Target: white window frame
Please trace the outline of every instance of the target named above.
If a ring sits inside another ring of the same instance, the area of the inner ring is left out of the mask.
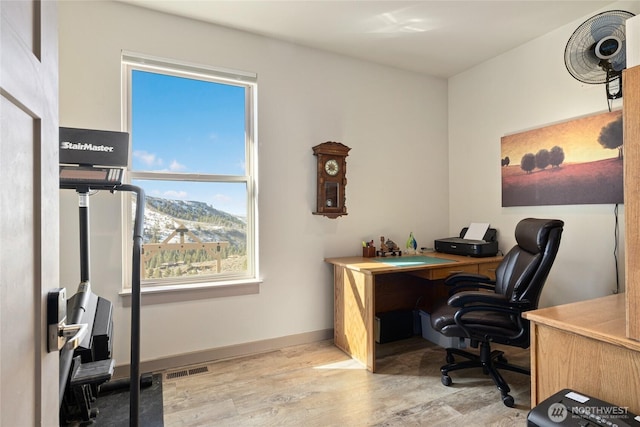
[[[128,183],[135,179],[151,180],[155,179],[162,180],[168,179],[200,182],[245,183],[247,190],[247,267],[245,274],[224,275],[144,280],[141,284],[141,292],[157,292],[209,287],[255,284],[260,283],[259,275],[258,242],[258,213],[257,108],[257,75],[253,73],[213,67],[157,57],[123,50],[121,63],[122,67],[122,131],[131,133],[132,120],[130,108],[132,91],[131,84],[132,70],[138,70],[244,87],[246,96],[245,101],[245,175],[222,175],[191,173],[153,172],[140,172],[131,170],[134,141],[131,141],[129,149],[129,166],[125,179]],[[131,197],[123,197],[123,293],[129,293],[131,289],[132,235],[133,222],[131,212]]]

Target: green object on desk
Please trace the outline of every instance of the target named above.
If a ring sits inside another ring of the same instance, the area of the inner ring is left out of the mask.
[[[375,261],[398,267],[409,266],[423,265],[436,264],[453,263],[456,261],[448,259],[432,257],[424,256],[410,256],[408,257],[386,258],[376,258]]]

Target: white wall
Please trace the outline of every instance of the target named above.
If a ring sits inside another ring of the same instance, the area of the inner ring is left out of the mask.
[[[626,46],[627,62],[627,68],[629,68],[640,65],[640,14],[628,19],[626,25],[626,32],[627,42]]]
[[[162,304],[143,304],[141,358],[145,361],[226,346],[333,328],[332,268],[323,262],[324,257],[359,254],[362,240],[388,236],[401,244],[412,230],[420,245],[432,245],[433,240],[449,232],[449,207],[447,128],[447,82],[198,22],[165,15],[114,2],[59,2],[60,58],[60,126],[121,130],[120,54],[122,49],[141,53],[257,73],[259,86],[260,256],[262,283],[259,294],[232,297],[183,300]],[[100,194],[91,197],[91,280],[94,291],[115,303],[115,359],[119,365],[129,363],[129,311],[120,292],[122,271],[120,260],[121,234],[118,195]],[[315,207],[315,158],[310,147],[329,140],[339,141],[352,148],[348,159],[347,216],[334,220],[310,214]],[[61,193],[61,285],[74,292],[79,278],[77,240],[77,199],[71,191]]]
[[[607,110],[604,85],[585,85],[574,79],[564,66],[564,50],[569,37],[578,26],[592,15],[588,16],[449,79],[449,147],[450,233],[473,221],[488,221],[499,230],[501,250],[506,251],[515,243],[513,231],[519,219],[530,216],[559,218],[565,221],[565,228],[559,253],[541,298],[541,305],[546,306],[592,298],[609,294],[617,287],[614,256],[614,205],[588,205],[521,207],[501,207],[500,138],[504,135]],[[624,208],[621,204],[619,211],[620,236],[618,260],[621,287],[624,282]],[[621,9],[640,14],[640,2],[617,2],[605,10]],[[616,100],[613,108],[622,107],[622,100]]]

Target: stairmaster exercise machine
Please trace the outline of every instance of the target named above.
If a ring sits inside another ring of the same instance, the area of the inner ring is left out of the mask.
[[[143,231],[145,196],[142,188],[123,183],[124,171],[128,164],[129,138],[128,133],[60,127],[60,189],[76,190],[79,198],[80,280],[77,292],[67,300],[65,288],[52,289],[48,296],[49,352],[60,351],[60,411],[61,425],[66,421],[62,418],[78,417],[85,422],[91,422],[97,415],[97,409],[90,407],[97,397],[99,386],[112,378],[115,362],[111,356],[113,322],[112,317],[112,303],[92,292],[90,283],[89,212],[89,195],[102,189],[111,192],[130,192],[136,195],[136,204],[133,231],[131,314],[131,351],[129,387],[130,397],[130,426],[139,426],[140,364],[140,271]]]

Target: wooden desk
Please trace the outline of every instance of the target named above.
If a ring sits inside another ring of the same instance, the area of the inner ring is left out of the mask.
[[[627,338],[625,330],[625,294],[617,294],[596,299],[526,312],[522,315],[531,321],[531,406],[533,407],[561,389],[568,388],[623,407],[636,414],[640,413],[640,342]]]
[[[433,286],[451,274],[460,272],[479,273],[495,278],[495,270],[503,257],[476,258],[437,253],[424,254],[429,257],[442,259],[442,263],[422,265],[394,266],[380,262],[386,260],[402,259],[406,257],[366,258],[361,257],[327,258],[325,261],[334,265],[334,339],[335,345],[351,356],[364,364],[368,370],[375,372],[375,350],[374,321],[376,313],[402,309],[414,309],[419,300],[420,306],[428,312],[434,299],[447,296],[446,290],[443,285]]]

